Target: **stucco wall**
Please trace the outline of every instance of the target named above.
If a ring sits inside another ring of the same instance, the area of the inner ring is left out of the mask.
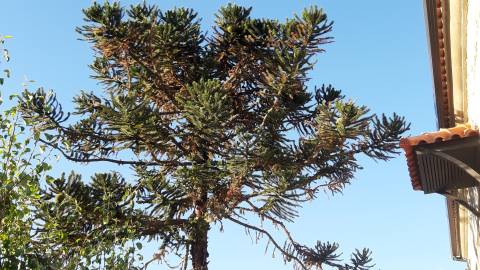
[[[473,213],[468,212],[467,235],[467,243],[468,247],[467,250],[468,262],[469,270],[480,270],[479,260],[480,252],[479,248],[480,246],[479,236],[480,222],[479,218],[472,214]],[[479,188],[469,188],[468,191],[468,200],[471,206],[475,206],[478,210],[479,206]]]
[[[476,0],[468,0],[467,19],[467,60],[466,58],[467,65],[467,85],[468,107],[468,115],[469,119],[477,128],[480,127],[480,73],[480,30],[480,1]]]
[[[469,120],[476,128],[480,127],[480,42],[480,1],[476,0],[468,0],[467,19],[467,60],[466,58],[467,79],[468,115]],[[470,270],[480,270],[480,237],[479,233],[480,227],[480,219],[469,212],[468,231],[468,262]],[[478,209],[480,205],[479,200],[479,188],[471,188],[468,193],[469,201],[472,205],[475,205]]]

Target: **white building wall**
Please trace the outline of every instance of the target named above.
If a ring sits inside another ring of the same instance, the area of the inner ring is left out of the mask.
[[[480,270],[480,263],[479,259],[480,255],[479,252],[480,242],[479,236],[480,222],[479,218],[472,214],[473,213],[468,212],[467,235],[467,244],[468,270]],[[473,206],[475,206],[478,210],[479,206],[479,188],[469,188],[468,193],[469,203]]]
[[[467,55],[466,59],[467,65],[467,86],[468,108],[468,116],[470,121],[475,127],[480,128],[480,58],[480,1],[476,0],[468,0],[467,17]]]
[[[469,120],[476,128],[480,127],[480,0],[468,0],[467,17],[467,55],[466,60],[467,78],[468,116]],[[467,237],[468,253],[468,264],[470,270],[480,270],[480,237],[479,233],[480,227],[480,222],[479,218],[469,212]],[[479,188],[470,188],[468,194],[469,202],[474,205],[479,209]]]

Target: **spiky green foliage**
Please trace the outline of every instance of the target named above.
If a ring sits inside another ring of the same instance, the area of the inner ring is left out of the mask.
[[[333,267],[337,269],[371,269],[370,251],[366,250],[354,252],[350,263],[340,264],[336,244],[319,243],[312,249],[294,241],[285,224],[295,219],[302,203],[314,199],[321,190],[340,192],[352,179],[359,166],[357,156],[364,154],[374,159],[387,160],[395,154],[399,138],[409,127],[399,115],[375,117],[367,108],[345,98],[339,90],[330,85],[308,90],[307,84],[316,56],[323,51],[321,46],[332,41],[327,35],[333,27],[323,10],[313,7],[284,22],[250,17],[251,9],[230,4],[220,9],[212,35],[204,34],[194,11],[182,8],[161,12],[157,7],[143,4],[124,9],[117,3],[94,4],[84,11],[87,24],[77,29],[94,49],[93,75],[104,87],[104,96],[82,92],[75,98],[77,122],[70,124],[55,96],[40,90],[34,93],[26,92],[23,97],[22,112],[35,131],[45,134],[39,140],[64,154],[67,159],[85,163],[104,161],[133,167],[136,176],[124,182],[118,174],[98,174],[90,184],[83,184],[79,177],[54,182],[47,193],[48,207],[42,218],[58,226],[50,229],[56,244],[68,247],[71,252],[64,254],[66,260],[80,261],[83,256],[93,256],[101,245],[121,246],[129,240],[145,239],[159,242],[159,250],[153,259],[164,260],[167,253],[183,256],[181,267],[187,268],[190,260],[193,270],[208,269],[208,235],[211,224],[229,221],[244,227],[258,236],[265,236],[286,259],[302,269]],[[281,244],[260,224],[253,224],[255,217],[270,222],[286,234],[285,244]]]

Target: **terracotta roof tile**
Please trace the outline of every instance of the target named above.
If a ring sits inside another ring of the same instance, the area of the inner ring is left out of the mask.
[[[417,158],[414,149],[415,146],[423,144],[430,144],[438,142],[464,138],[468,137],[479,136],[479,131],[471,128],[473,127],[467,124],[465,125],[457,125],[456,127],[445,129],[441,129],[436,132],[425,133],[421,135],[406,138],[402,138],[400,142],[400,146],[404,149],[408,167],[409,173],[411,178],[412,184],[414,190],[422,190],[417,164]]]

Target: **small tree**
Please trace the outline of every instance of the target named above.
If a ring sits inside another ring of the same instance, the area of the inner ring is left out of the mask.
[[[355,171],[360,168],[356,156],[363,154],[374,159],[387,160],[395,153],[400,135],[409,129],[404,119],[395,114],[391,117],[371,115],[367,108],[344,98],[340,91],[329,85],[307,90],[308,72],[313,68],[315,56],[324,50],[320,46],[333,41],[327,35],[333,27],[323,10],[315,7],[304,10],[302,14],[282,23],[275,20],[250,18],[251,9],[230,4],[220,9],[212,35],[203,34],[195,11],[181,8],[162,12],[155,6],[141,4],[124,9],[117,3],[94,4],[84,12],[88,24],[77,29],[94,48],[93,76],[105,87],[105,97],[83,91],[74,100],[79,121],[66,125],[68,117],[54,96],[41,90],[23,95],[22,112],[36,132],[43,132],[40,141],[61,152],[67,159],[80,163],[107,162],[133,167],[136,176],[126,181],[117,173],[98,174],[86,185],[78,175],[56,180],[47,189],[44,198],[50,209],[39,215],[50,231],[50,241],[63,249],[64,260],[88,261],[106,246],[124,245],[128,240],[145,239],[159,241],[159,250],[154,259],[163,260],[167,254],[176,254],[183,257],[181,268],[186,269],[190,261],[194,270],[208,269],[208,235],[212,224],[228,221],[243,227],[257,236],[264,236],[285,259],[301,269],[323,269],[327,266],[338,269],[368,269],[372,268],[369,250],[355,251],[348,263],[340,263],[336,244],[318,242],[313,249],[296,242],[285,224],[297,217],[297,209],[305,202],[314,199],[320,190],[339,192],[352,180]],[[285,232],[285,243],[280,243],[263,227],[250,222],[256,216]],[[102,262],[111,262],[110,270],[115,261],[104,257]]]
[[[41,202],[40,197],[40,182],[46,179],[46,172],[51,168],[47,161],[49,155],[42,153],[42,148],[27,131],[25,123],[18,112],[18,106],[6,107],[0,97],[1,112],[0,117],[0,248],[0,269],[37,269],[45,265],[55,266],[55,259],[48,257],[48,252],[40,239],[36,237],[35,230],[36,211]],[[10,70],[3,64],[11,59],[7,50],[3,46],[5,40],[11,36],[0,36],[0,49],[3,55],[1,63],[3,72],[0,78],[0,86],[4,85],[5,79],[10,78]],[[13,99],[16,95],[12,95],[9,99]]]

